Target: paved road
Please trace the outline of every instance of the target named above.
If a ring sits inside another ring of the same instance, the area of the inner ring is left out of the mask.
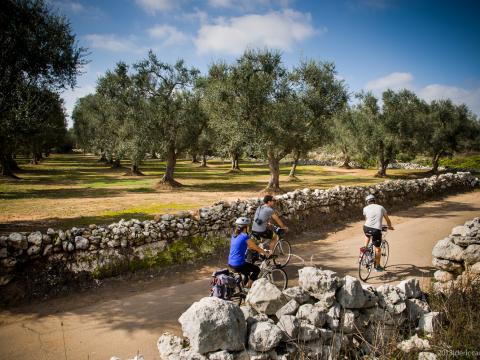
[[[154,279],[145,282],[121,283],[102,289],[95,289],[90,292],[0,312],[0,359],[18,360],[63,359],[73,360],[100,359],[105,360],[114,355],[124,359],[133,357],[137,352],[144,355],[147,360],[160,359],[155,345],[158,337],[164,331],[180,332],[176,318],[193,302],[208,293],[208,274],[213,268],[205,267],[195,275],[179,276],[184,283],[171,286],[171,279]],[[440,201],[431,202],[392,215],[395,230],[388,233],[391,250],[388,271],[380,275],[374,274],[370,281],[374,285],[397,282],[408,277],[418,277],[425,286],[433,272],[431,265],[431,250],[436,242],[449,234],[451,228],[467,220],[480,215],[480,191],[452,196]],[[356,276],[356,259],[361,242],[361,222],[352,222],[340,231],[320,236],[314,233],[301,235],[310,240],[293,246],[293,251],[300,256],[289,268],[290,276],[295,277],[296,271],[305,263],[312,264]]]

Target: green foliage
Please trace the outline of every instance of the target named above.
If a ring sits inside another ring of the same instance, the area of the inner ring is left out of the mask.
[[[449,158],[445,158],[440,161],[440,166],[448,167],[452,168],[469,169],[473,170],[480,171],[480,155],[472,155],[468,156],[456,156]]]
[[[0,10],[0,45],[2,52],[0,59],[0,161],[3,175],[13,175],[11,168],[11,155],[19,150],[17,145],[33,139],[25,139],[25,134],[33,134],[40,124],[50,126],[54,117],[56,122],[61,115],[64,120],[63,112],[57,110],[62,106],[57,98],[52,104],[53,93],[61,89],[74,86],[86,51],[78,47],[68,21],[64,18],[53,13],[43,0],[10,0],[2,2]],[[49,145],[52,139],[48,131],[41,134],[37,133],[33,140],[36,148]],[[50,107],[52,116],[43,110]],[[51,109],[53,104],[57,109]],[[65,132],[64,124],[61,130]]]
[[[455,152],[475,148],[480,142],[480,125],[465,105],[455,105],[449,100],[442,100],[438,101],[432,101],[428,109],[428,113],[422,118],[421,129],[416,137],[423,152],[430,157],[434,171],[436,171],[440,163],[440,158],[446,156],[452,156]]]

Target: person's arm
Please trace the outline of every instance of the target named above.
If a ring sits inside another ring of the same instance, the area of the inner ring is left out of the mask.
[[[268,255],[266,251],[255,244],[255,243],[250,237],[247,241],[247,246],[248,248],[257,252],[261,254],[266,256]]]
[[[285,232],[289,233],[288,232],[288,228],[283,222],[277,214],[278,213],[274,212],[271,217],[281,228],[285,229]]]
[[[392,225],[391,221],[388,216],[386,212],[385,211],[384,215],[383,215],[387,223],[388,227],[390,230],[394,230],[393,226]]]

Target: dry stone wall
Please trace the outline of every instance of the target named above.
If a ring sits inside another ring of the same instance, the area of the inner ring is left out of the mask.
[[[0,237],[0,285],[5,285],[28,272],[33,271],[29,279],[43,279],[41,275],[50,274],[57,270],[72,276],[77,274],[98,276],[102,277],[153,265],[166,265],[193,259],[200,254],[202,256],[213,253],[220,247],[228,245],[228,236],[235,218],[242,216],[252,217],[262,199],[250,199],[230,202],[222,201],[194,212],[185,212],[161,215],[152,220],[140,221],[134,219],[106,225],[91,225],[87,227],[76,227],[66,230],[49,229],[45,232],[38,231],[29,233],[19,232]],[[327,225],[339,219],[343,221],[353,216],[358,217],[364,204],[364,199],[367,194],[375,194],[380,202],[388,206],[426,199],[451,192],[472,190],[478,183],[478,179],[469,173],[458,173],[441,175],[423,179],[388,181],[370,186],[338,186],[327,190],[315,189],[297,190],[277,197],[277,210],[281,216],[287,219],[289,226],[299,231],[312,227]]]
[[[434,291],[438,292],[447,293],[462,286],[470,281],[476,281],[480,286],[480,217],[477,217],[461,226],[454,227],[449,236],[439,241],[432,250],[433,264],[438,270],[433,274],[436,281],[433,286]]]
[[[299,269],[299,285],[282,291],[264,279],[255,281],[246,298],[246,305],[241,307],[227,301],[212,297],[202,298],[183,313],[179,319],[184,338],[165,333],[159,339],[157,344],[162,360],[195,359],[218,359],[227,360],[250,359],[265,360],[362,358],[371,358],[392,341],[398,343],[398,349],[410,355],[430,350],[429,342],[420,338],[415,334],[431,334],[440,323],[438,313],[432,312],[416,279],[405,280],[396,286],[384,285],[377,288],[363,284],[357,279],[348,275],[342,278],[336,272],[310,267]]]

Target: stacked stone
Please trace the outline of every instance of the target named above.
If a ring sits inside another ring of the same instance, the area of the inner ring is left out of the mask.
[[[430,170],[433,168],[430,166],[425,166],[418,164],[414,163],[396,162],[388,165],[389,170],[390,169],[398,169],[417,170]],[[446,169],[443,167],[439,167],[437,170],[442,171]]]
[[[453,228],[451,234],[447,237],[439,241],[432,250],[433,259],[432,263],[438,269],[434,274],[435,281],[434,290],[438,292],[446,293],[456,288],[462,287],[462,284],[470,280],[477,281],[480,276],[480,219],[478,217],[470,221],[466,221],[464,225]]]
[[[64,268],[74,273],[85,272],[91,273],[97,269],[143,259],[147,256],[155,256],[163,251],[168,245],[180,240],[187,240],[195,238],[224,239],[229,232],[236,218],[242,216],[252,217],[256,209],[261,203],[261,199],[250,199],[230,202],[222,201],[200,209],[196,212],[181,212],[174,215],[168,214],[159,216],[152,220],[141,221],[134,219],[104,226],[74,227],[66,231],[49,229],[44,234],[38,231],[29,233],[19,232],[0,237],[0,285],[4,285],[11,281],[16,271],[21,271],[23,265],[39,260],[45,263],[56,262],[64,262]],[[327,190],[307,189],[297,190],[277,197],[277,210],[281,216],[289,219],[289,225],[300,230],[306,229],[310,224],[321,225],[330,223],[338,218],[345,220],[353,215],[358,216],[363,205],[365,196],[374,193],[380,202],[388,206],[410,200],[424,199],[435,195],[457,190],[470,190],[477,185],[478,179],[469,173],[458,173],[441,175],[423,179],[388,181],[370,186],[338,186]]]
[[[165,360],[188,359],[253,359],[257,360],[306,358],[325,359],[337,359],[341,352],[369,355],[392,338],[399,339],[403,335],[401,329],[415,329],[423,333],[433,333],[439,314],[431,311],[416,279],[405,280],[396,286],[384,285],[376,289],[362,284],[359,280],[351,276],[339,277],[335,272],[310,267],[299,270],[299,286],[290,288],[282,292],[265,279],[256,280],[248,293],[245,306],[239,307],[232,303],[212,297],[204,298],[192,305],[179,319],[185,339],[166,333],[157,340],[160,357]],[[409,352],[413,351],[411,346],[404,345]],[[417,350],[427,350],[426,346]]]
[[[344,165],[344,161],[339,160],[335,159],[324,159],[320,160],[310,159],[303,159],[299,160],[298,165],[306,165],[323,166],[336,167],[340,167]],[[354,161],[349,161],[348,165],[353,168],[362,168],[362,165]]]

